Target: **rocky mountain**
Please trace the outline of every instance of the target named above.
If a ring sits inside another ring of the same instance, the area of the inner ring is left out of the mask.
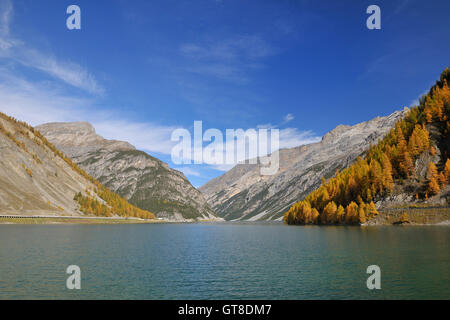
[[[320,142],[288,149],[280,149],[280,170],[273,176],[261,176],[260,171],[260,164],[239,164],[225,174],[210,181],[198,189],[205,195],[207,201],[216,213],[227,220],[280,220],[293,203],[302,199],[321,184],[321,177],[329,178],[335,174],[336,170],[341,170],[349,166],[358,156],[362,155],[369,145],[375,143],[391,129],[398,119],[402,118],[406,113],[408,108],[385,117],[378,117],[372,120],[352,126],[341,125],[325,135]]]
[[[113,191],[126,198],[131,203],[141,208],[155,213],[157,217],[178,220],[190,220],[217,219],[216,215],[206,202],[202,194],[190,184],[182,172],[169,168],[167,164],[139,150],[127,142],[104,139],[96,133],[94,127],[86,122],[76,122],[72,123],[50,123],[41,125],[37,127],[42,134],[59,149],[72,159],[83,169]]]
[[[94,184],[74,168],[60,156],[56,153],[56,149],[42,138],[39,133],[29,126],[5,115],[0,112],[0,214],[5,215],[69,215],[78,216],[83,214],[79,211],[79,205],[74,199],[74,195],[80,192],[84,194],[87,189],[94,190]],[[104,202],[99,198],[93,195],[100,202]]]
[[[347,168],[337,173],[308,195],[291,206],[284,216],[284,223],[295,225],[315,224],[324,225],[406,224],[441,223],[448,224],[450,209],[450,91],[448,84],[450,80],[450,69],[446,68],[428,92],[421,97],[417,105],[413,105],[405,115],[395,123],[392,129],[380,140],[366,149],[363,157],[359,157]]]

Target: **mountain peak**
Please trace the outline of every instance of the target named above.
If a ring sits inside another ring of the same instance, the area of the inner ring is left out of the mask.
[[[340,135],[351,128],[351,126],[347,125],[338,125],[336,128],[327,133],[322,137],[322,141],[326,141],[324,142],[331,140],[335,137]]]
[[[94,127],[88,122],[84,121],[81,121],[77,122],[55,122],[43,124],[37,127],[46,128],[49,130],[59,131],[76,132],[90,134],[94,134],[96,133]]]
[[[56,122],[43,124],[36,127],[47,139],[59,147],[65,153],[73,155],[84,154],[82,153],[97,151],[101,149],[106,149],[112,151],[118,151],[135,150],[136,148],[128,142],[113,140],[108,140],[97,134],[93,126],[88,122]]]

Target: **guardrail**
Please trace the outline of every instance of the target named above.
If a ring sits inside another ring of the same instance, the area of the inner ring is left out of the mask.
[[[54,218],[61,219],[94,219],[113,220],[144,220],[144,219],[132,217],[94,217],[72,216],[30,216],[8,215],[0,215],[0,219],[43,219],[47,218],[56,219]]]

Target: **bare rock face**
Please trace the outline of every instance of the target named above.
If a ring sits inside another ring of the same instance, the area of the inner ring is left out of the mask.
[[[219,215],[227,220],[279,220],[292,204],[303,199],[312,191],[320,186],[322,177],[328,178],[333,177],[337,169],[341,170],[349,166],[357,157],[362,155],[369,145],[375,143],[386,134],[394,125],[396,121],[404,116],[408,108],[385,117],[378,117],[372,120],[352,126],[341,125],[325,135],[320,142],[288,149],[280,149],[280,169],[274,176],[260,176],[260,164],[239,164],[225,174],[210,181],[199,188],[212,208]]]
[[[32,128],[8,118],[1,113],[0,118],[0,215],[9,215],[27,216],[34,215],[57,216],[66,215],[79,216],[84,215],[78,209],[78,204],[73,198],[76,193],[84,193],[86,189],[93,189],[94,185],[88,180],[77,172],[61,158],[53,152],[45,142],[37,136]]]
[[[107,140],[96,134],[94,127],[89,122],[74,122],[70,123],[49,123],[36,127],[45,137],[62,151],[63,151],[69,156],[81,156],[93,151],[101,149],[112,151],[119,151],[136,150],[135,147],[127,142],[112,140]]]
[[[157,217],[183,221],[208,219],[213,220],[219,219],[206,202],[202,194],[190,184],[183,173],[172,169],[165,163],[137,149],[127,142],[106,139],[96,134],[95,130],[92,125],[86,122],[75,122],[73,123],[50,123],[41,125],[36,128],[51,142],[59,149],[71,158],[83,169],[113,191],[121,195],[131,203],[143,209],[153,212]]]

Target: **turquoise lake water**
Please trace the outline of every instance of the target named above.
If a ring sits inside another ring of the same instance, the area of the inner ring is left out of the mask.
[[[0,225],[0,299],[380,299],[450,299],[450,226],[402,227],[302,227],[271,223],[211,223],[196,224],[104,225]],[[67,290],[66,285],[66,267],[77,264],[81,269],[81,290]],[[366,269],[370,265],[378,265],[381,269],[381,290],[368,290]]]

